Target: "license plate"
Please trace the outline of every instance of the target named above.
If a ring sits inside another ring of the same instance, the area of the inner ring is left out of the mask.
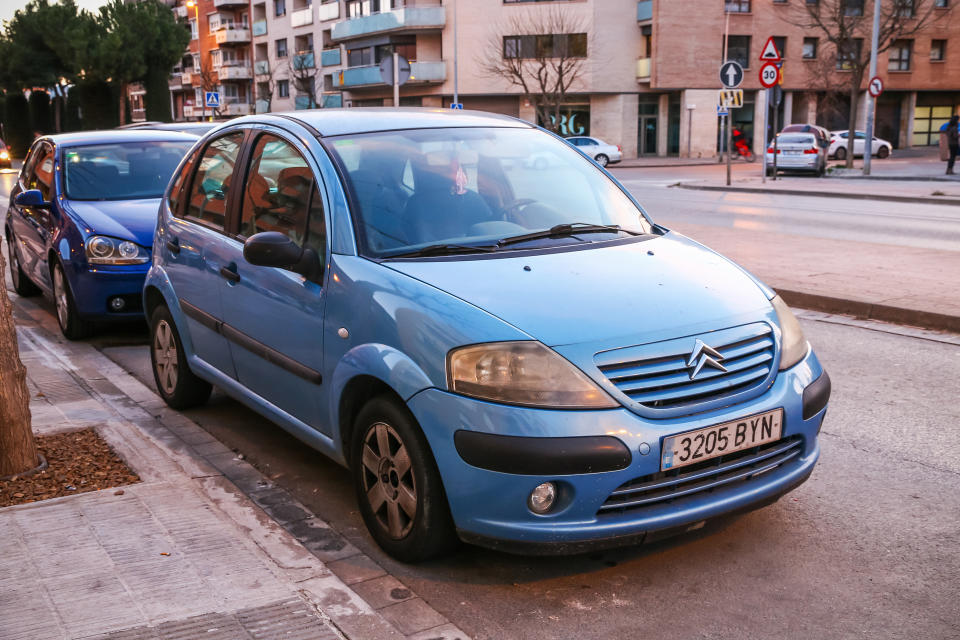
[[[661,470],[674,469],[781,439],[783,410],[779,408],[771,411],[708,427],[664,438],[662,449]]]

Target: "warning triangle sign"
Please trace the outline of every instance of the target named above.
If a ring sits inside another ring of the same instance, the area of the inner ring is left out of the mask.
[[[767,61],[780,62],[782,59],[781,53],[778,49],[772,36],[768,38],[761,52],[760,57],[760,61]]]

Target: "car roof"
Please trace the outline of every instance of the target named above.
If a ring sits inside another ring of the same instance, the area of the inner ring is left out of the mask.
[[[130,142],[169,141],[195,142],[199,136],[171,131],[165,131],[150,129],[114,129],[110,130],[87,131],[43,136],[43,139],[48,140],[61,147],[67,147],[97,144],[104,144]]]
[[[276,123],[282,119],[297,121],[314,129],[322,136],[333,136],[395,130],[461,127],[488,127],[533,128],[531,124],[509,116],[479,111],[432,108],[393,108],[373,107],[369,108],[317,109],[265,114],[258,116],[249,116],[232,120],[231,124],[271,121]]]

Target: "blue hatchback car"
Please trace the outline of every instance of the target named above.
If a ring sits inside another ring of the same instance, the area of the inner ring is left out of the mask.
[[[24,297],[44,292],[55,299],[59,326],[66,337],[74,339],[88,335],[97,322],[143,318],[141,294],[151,255],[151,245],[159,200],[173,172],[198,137],[175,132],[133,131],[102,131],[47,136],[34,141],[12,191],[3,230],[10,250],[8,264],[16,292]]]
[[[178,168],[161,206],[143,304],[151,322],[151,356],[157,387],[169,406],[183,408],[205,402],[213,384],[352,470],[362,517],[379,546],[400,560],[417,561],[442,553],[459,539],[496,548],[560,553],[642,541],[699,527],[706,519],[771,503],[810,476],[819,454],[818,437],[831,385],[792,313],[779,297],[741,268],[703,246],[654,223],[610,175],[561,139],[519,120],[490,114],[439,110],[327,109],[239,118],[209,133]],[[526,165],[535,154],[554,158],[549,176]]]

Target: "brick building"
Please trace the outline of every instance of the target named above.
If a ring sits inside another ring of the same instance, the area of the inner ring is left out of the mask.
[[[392,89],[380,79],[378,64],[396,51],[411,61],[411,79],[400,91],[401,105],[447,107],[454,95],[454,40],[458,41],[458,97],[465,107],[493,111],[535,120],[535,111],[516,87],[483,71],[483,60],[512,51],[520,56],[530,35],[506,31],[545,8],[562,10],[577,33],[552,34],[550,43],[583,52],[583,76],[574,84],[561,117],[561,133],[593,135],[622,146],[625,155],[687,155],[706,157],[716,154],[718,125],[715,108],[726,24],[730,57],[745,63],[745,105],[735,113],[735,121],[760,150],[763,103],[758,76],[760,50],[769,35],[776,37],[784,52],[784,101],[780,108],[780,122],[814,122],[832,128],[846,128],[847,113],[843,100],[823,90],[845,73],[827,65],[829,45],[790,22],[788,14],[801,0],[355,0],[217,0],[199,0],[196,9],[176,0],[175,11],[185,18],[200,18],[184,64],[170,81],[178,119],[199,117],[201,61],[212,60],[225,95],[237,105],[222,114],[318,107],[392,105]],[[960,107],[960,12],[951,12],[950,0],[922,0],[944,4],[939,21],[883,56],[878,67],[887,87],[877,106],[877,134],[900,147],[935,143],[940,124]]]

